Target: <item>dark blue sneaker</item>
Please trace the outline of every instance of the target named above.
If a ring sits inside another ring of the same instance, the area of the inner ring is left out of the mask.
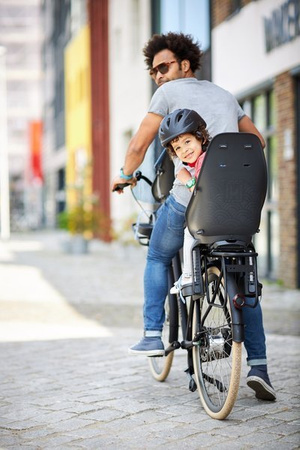
[[[264,400],[274,401],[276,399],[276,395],[275,391],[272,386],[268,376],[267,371],[261,370],[253,366],[249,372],[246,381],[248,386],[256,392],[256,398]]]
[[[164,349],[164,345],[161,339],[162,338],[155,336],[157,337],[143,337],[143,339],[138,343],[132,346],[128,349],[128,353],[131,354],[139,355],[152,356],[163,356],[165,352]]]

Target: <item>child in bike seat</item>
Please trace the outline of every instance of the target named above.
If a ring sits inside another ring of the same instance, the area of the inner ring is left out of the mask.
[[[206,154],[206,150],[211,139],[206,127],[206,122],[196,111],[188,109],[179,109],[164,117],[159,130],[159,135],[162,146],[164,146],[175,163],[177,157],[183,164],[175,164],[176,168],[176,177],[181,183],[185,184],[186,188],[193,191]],[[194,239],[186,227],[184,238],[183,255],[184,263],[182,276],[176,282],[170,293],[178,293],[182,288],[192,282],[191,246],[194,242]]]

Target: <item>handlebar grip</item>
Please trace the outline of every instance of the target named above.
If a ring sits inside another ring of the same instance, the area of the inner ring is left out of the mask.
[[[126,183],[121,183],[117,184],[115,188],[114,187],[113,192],[117,191],[122,190],[126,187],[130,185],[130,183],[128,183],[124,182]]]

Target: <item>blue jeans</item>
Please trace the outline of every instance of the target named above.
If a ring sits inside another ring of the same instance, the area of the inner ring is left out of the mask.
[[[150,240],[144,277],[144,291],[145,295],[144,310],[144,325],[145,331],[152,330],[161,331],[165,319],[164,308],[165,299],[168,293],[168,270],[173,258],[183,245],[185,216],[186,207],[176,202],[171,194],[162,206],[158,210],[156,221],[151,236]]]
[[[168,270],[173,258],[183,245],[184,233],[185,215],[186,207],[176,202],[171,194],[157,212],[157,217],[151,237],[148,251],[147,260],[144,276],[144,291],[145,295],[144,308],[144,327],[146,334],[151,335],[151,331],[161,331],[165,320],[164,306],[165,300],[168,293]],[[259,303],[256,308],[245,307],[243,310],[243,315],[245,326],[245,340],[244,344],[247,351],[247,356],[248,365],[253,365],[266,364],[266,350],[261,308]]]

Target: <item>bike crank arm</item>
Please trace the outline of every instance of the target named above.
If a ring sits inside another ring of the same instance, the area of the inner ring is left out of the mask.
[[[165,356],[168,356],[169,354],[177,349],[181,348],[181,344],[177,341],[175,341],[171,343],[169,347],[165,350]]]

